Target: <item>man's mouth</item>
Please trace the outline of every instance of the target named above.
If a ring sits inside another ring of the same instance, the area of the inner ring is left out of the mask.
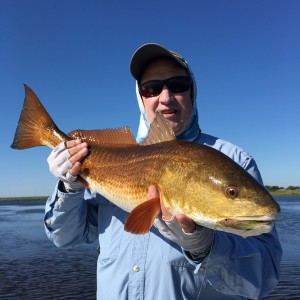
[[[169,109],[167,110],[162,110],[161,112],[166,119],[170,118],[175,116],[177,112],[177,110],[173,109]]]

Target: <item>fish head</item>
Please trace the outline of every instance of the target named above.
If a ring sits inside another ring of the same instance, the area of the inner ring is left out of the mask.
[[[201,205],[198,201],[198,208],[200,204],[202,209],[193,210],[201,212],[203,220],[205,225],[214,229],[244,236],[250,236],[270,232],[275,221],[280,211],[280,207],[266,188],[257,181],[248,173],[241,168],[234,166],[235,168],[230,171],[226,170],[219,170],[217,175],[208,175],[206,185],[210,187],[208,190],[207,186],[204,192],[201,187],[202,196]]]
[[[219,215],[214,227],[216,229],[232,233],[238,234],[245,237],[270,232],[272,229],[274,221],[276,221],[277,217],[280,212],[280,207],[266,188],[254,179],[250,174],[242,172],[235,181],[235,185],[230,182],[226,182],[221,187],[221,193],[223,193],[225,197],[223,201],[226,203],[226,207],[223,206],[222,214]]]

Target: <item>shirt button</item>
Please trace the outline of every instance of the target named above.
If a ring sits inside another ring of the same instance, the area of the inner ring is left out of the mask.
[[[45,220],[45,222],[48,226],[49,225],[51,224],[51,221],[52,220],[49,219]]]
[[[58,201],[59,204],[63,203],[63,199],[61,198],[59,198]]]
[[[134,273],[135,272],[139,272],[140,271],[140,267],[138,265],[134,265],[133,268]]]

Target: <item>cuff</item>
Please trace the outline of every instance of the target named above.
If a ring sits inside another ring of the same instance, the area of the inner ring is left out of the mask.
[[[198,259],[194,259],[192,258],[190,253],[189,252],[184,250],[183,248],[182,250],[183,254],[189,263],[195,267],[194,274],[198,273],[200,269],[203,262],[206,261],[206,260],[208,256],[203,257]]]
[[[47,199],[45,210],[44,222],[47,228],[51,230],[52,224],[59,214],[63,212],[71,210],[72,208],[77,206],[81,204],[84,198],[83,193],[84,195],[84,190],[74,193],[66,193],[62,192],[58,189],[59,183],[58,183],[52,196]]]

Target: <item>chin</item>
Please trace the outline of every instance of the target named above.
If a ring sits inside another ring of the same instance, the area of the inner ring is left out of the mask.
[[[182,126],[178,125],[173,127],[172,125],[173,130],[176,136],[181,135],[179,134],[183,133],[184,129]]]

